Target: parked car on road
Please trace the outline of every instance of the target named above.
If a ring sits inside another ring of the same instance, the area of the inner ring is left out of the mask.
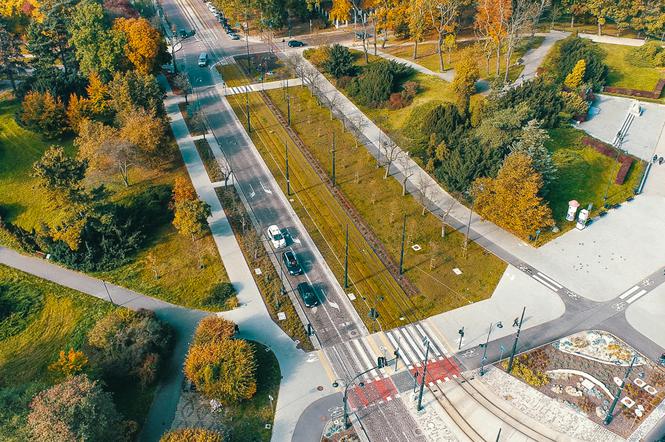
[[[299,275],[303,273],[303,269],[298,262],[296,255],[292,250],[287,250],[282,255],[282,259],[285,266],[290,275]]]
[[[305,43],[301,41],[297,40],[290,40],[288,43],[288,47],[300,47],[305,46]]]
[[[313,288],[310,284],[306,282],[301,282],[297,287],[298,292],[306,307],[311,308],[320,305],[320,302],[315,293]]]
[[[273,247],[278,249],[286,246],[286,240],[280,229],[277,225],[270,225],[267,230],[267,235],[273,246]]]
[[[201,67],[205,67],[207,64],[208,58],[207,53],[204,52],[200,54],[198,60],[198,66]]]
[[[240,36],[238,36],[238,35],[234,33],[230,33],[229,36],[231,40],[240,40]]]

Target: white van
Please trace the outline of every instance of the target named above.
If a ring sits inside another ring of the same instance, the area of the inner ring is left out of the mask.
[[[208,58],[207,53],[203,52],[204,53],[201,53],[198,59],[198,66],[201,67],[205,67],[207,64]]]

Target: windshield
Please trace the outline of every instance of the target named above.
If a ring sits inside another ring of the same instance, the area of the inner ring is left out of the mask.
[[[276,233],[274,234],[273,235],[273,239],[277,241],[282,240],[283,237],[281,233]]]

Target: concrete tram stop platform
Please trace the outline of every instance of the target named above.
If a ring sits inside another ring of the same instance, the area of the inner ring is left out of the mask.
[[[578,127],[594,137],[607,143],[612,144],[635,103],[639,103],[639,114],[633,119],[628,128],[621,148],[630,154],[649,162],[652,157],[665,123],[665,106],[660,104],[641,101],[631,98],[619,97],[599,94],[589,110],[589,120],[578,125]]]

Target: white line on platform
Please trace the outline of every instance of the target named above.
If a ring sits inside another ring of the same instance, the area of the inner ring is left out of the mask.
[[[537,281],[554,291],[558,291],[558,288],[536,274],[537,275],[532,275],[533,279],[537,280]]]
[[[538,275],[543,278],[545,279],[555,286],[559,288],[559,289],[563,287],[562,285],[558,283],[554,280],[546,275],[540,272],[538,272]]]

